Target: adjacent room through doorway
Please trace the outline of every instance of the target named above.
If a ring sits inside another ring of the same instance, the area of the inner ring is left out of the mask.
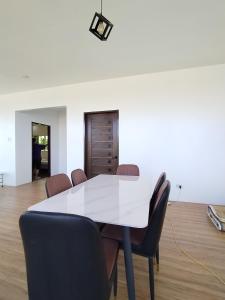
[[[32,122],[32,181],[51,176],[50,165],[51,158],[50,147],[50,127],[49,125],[34,123],[36,122]]]
[[[16,127],[15,125],[16,137],[15,143],[16,151],[16,172],[15,185],[19,185],[34,181],[35,180],[60,173],[67,173],[67,118],[66,107],[50,107],[48,108],[41,108],[30,110],[16,111],[15,116]],[[33,158],[35,152],[39,152],[35,154],[36,162]],[[34,145],[38,149],[34,150]]]

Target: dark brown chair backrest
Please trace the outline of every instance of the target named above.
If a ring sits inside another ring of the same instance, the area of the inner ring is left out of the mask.
[[[141,247],[141,251],[147,256],[151,256],[155,255],[159,242],[161,235],[162,230],[166,211],[168,200],[170,192],[170,183],[167,179],[161,187],[158,193],[156,201],[152,213],[143,242],[140,246]]]
[[[20,217],[19,224],[23,242],[26,262],[28,289],[29,300],[73,300],[109,300],[110,293],[110,289],[107,272],[105,256],[100,234],[98,229],[95,223],[89,219],[80,216],[55,213],[27,212]]]
[[[71,182],[69,178],[66,174],[57,174],[59,175],[55,175],[48,178],[47,177],[45,185],[47,196],[48,198],[60,193],[71,188],[72,186]]]
[[[75,186],[83,182],[87,181],[87,177],[85,173],[82,169],[76,169],[77,170],[73,170],[71,173],[71,178],[73,186]]]
[[[116,175],[122,175],[135,176],[139,176],[140,172],[139,174],[139,167],[137,165],[131,164],[122,164],[118,166],[117,170]]]
[[[154,189],[150,202],[149,219],[150,220],[153,209],[155,205],[156,199],[157,201],[157,196],[161,187],[165,181],[166,179],[166,174],[164,171],[159,177]]]

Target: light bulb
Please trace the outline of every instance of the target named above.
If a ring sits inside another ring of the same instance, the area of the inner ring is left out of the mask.
[[[103,35],[105,28],[104,24],[101,20],[101,22],[99,22],[99,24],[97,28],[98,33],[101,35]]]

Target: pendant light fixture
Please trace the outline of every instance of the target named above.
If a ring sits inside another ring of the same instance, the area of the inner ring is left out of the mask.
[[[107,40],[111,31],[113,27],[113,24],[107,19],[102,15],[102,0],[101,1],[101,13],[98,13],[96,12],[92,21],[89,31],[91,32],[100,39],[100,40],[105,41]]]

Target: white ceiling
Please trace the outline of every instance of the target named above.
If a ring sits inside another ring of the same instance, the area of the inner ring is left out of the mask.
[[[99,11],[100,0],[47,0],[43,1],[29,0],[0,0],[0,94],[74,83],[124,76],[199,66],[225,63],[225,0],[122,0],[103,0],[103,14],[115,25],[107,42],[102,42],[88,31],[92,19],[95,11]],[[24,78],[27,74],[31,78]]]

